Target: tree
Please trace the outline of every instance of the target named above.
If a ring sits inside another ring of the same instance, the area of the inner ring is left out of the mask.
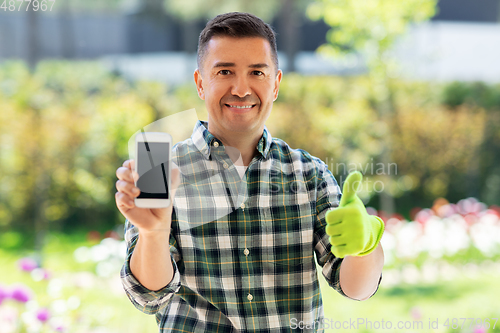
[[[33,247],[40,254],[43,243],[43,236],[46,230],[67,231],[111,228],[120,220],[113,198],[116,167],[120,165],[127,154],[127,142],[138,126],[150,123],[153,119],[154,112],[134,86],[119,78],[113,76],[98,64],[76,63],[40,62],[32,74],[22,62],[8,62],[0,66],[0,147],[0,215],[2,219],[0,226],[0,236],[5,229],[23,233],[23,240],[28,247]],[[149,92],[158,90],[152,84],[143,89]]]
[[[391,133],[396,130],[393,120],[397,111],[392,100],[392,89],[390,78],[397,70],[396,63],[391,53],[391,49],[398,38],[406,32],[409,25],[427,20],[435,14],[436,10],[437,0],[410,0],[406,1],[394,0],[316,0],[309,6],[307,11],[310,18],[316,20],[322,19],[332,28],[327,35],[327,43],[319,48],[319,52],[335,58],[355,53],[360,53],[365,57],[373,92],[373,103],[380,121],[386,124],[388,131],[385,137],[384,148],[378,159],[384,165],[389,165],[391,157]],[[394,200],[388,191],[383,191],[381,195],[381,208],[388,213],[394,212]],[[385,177],[386,188],[390,188],[391,178]]]

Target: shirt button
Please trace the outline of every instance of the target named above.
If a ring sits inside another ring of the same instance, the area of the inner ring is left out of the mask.
[[[253,296],[250,294],[248,294],[247,298],[250,302],[251,301],[253,300]]]
[[[224,163],[223,166],[225,169],[228,169],[229,165],[226,163]]]
[[[244,209],[246,207],[244,203],[243,202],[240,206],[241,209]]]
[[[215,148],[219,147],[219,144],[216,140],[213,144],[213,145]]]
[[[250,252],[249,249],[245,248],[243,252],[245,256],[248,256]]]

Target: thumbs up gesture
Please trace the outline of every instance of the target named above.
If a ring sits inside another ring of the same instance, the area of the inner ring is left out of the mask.
[[[384,231],[384,223],[379,217],[368,214],[364,205],[357,194],[361,184],[363,176],[358,170],[348,175],[344,183],[343,190],[343,194],[338,208],[328,211],[325,217],[327,223],[326,232],[329,236],[329,240],[332,246],[331,252],[337,257],[342,258],[346,256],[362,256],[371,253],[377,246],[381,238]]]

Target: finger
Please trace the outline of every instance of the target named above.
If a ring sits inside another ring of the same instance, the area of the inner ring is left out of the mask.
[[[138,188],[132,183],[121,180],[116,181],[116,187],[119,192],[122,192],[133,198],[139,196],[140,192],[139,188]]]
[[[128,159],[130,160],[126,160],[123,164],[123,168],[124,167],[130,170],[131,170],[131,176],[133,181],[135,182],[139,179],[139,175],[135,169],[135,160],[131,159]]]
[[[134,170],[135,168],[135,161],[133,159],[129,159],[124,162],[122,166],[131,170]]]
[[[115,200],[118,208],[124,208],[131,209],[135,207],[135,204],[133,198],[130,197],[126,194],[122,192],[116,192],[115,195]]]
[[[334,225],[339,223],[342,222],[346,215],[346,208],[342,207],[340,207],[328,211],[325,215],[325,221],[326,221],[328,225]]]
[[[356,207],[343,207],[328,211],[325,219],[327,223],[325,230],[326,233],[330,236],[340,235],[345,236],[352,234],[352,232],[358,229],[363,228],[362,221],[359,211]]]
[[[346,241],[344,237],[340,236],[330,236],[329,239],[329,241],[332,246],[339,247],[345,247],[346,245]]]
[[[125,167],[121,166],[123,167],[119,167],[116,172],[116,175],[119,180],[122,180],[130,183],[134,183],[133,172],[129,169]]]
[[[130,164],[131,160],[126,160],[122,165],[122,167],[129,168],[130,170]]]
[[[340,203],[340,207],[342,207],[353,201],[355,198],[357,193],[361,187],[363,177],[360,171],[355,171],[350,173],[344,183],[343,187],[343,191]]]
[[[327,234],[327,235],[335,237],[341,235],[342,233],[341,227],[340,229],[339,227],[341,226],[340,222],[339,224],[331,225],[327,225],[325,229],[325,231]]]
[[[344,258],[346,254],[345,253],[345,245],[335,246],[332,245],[331,251],[334,255],[335,257],[340,258]]]

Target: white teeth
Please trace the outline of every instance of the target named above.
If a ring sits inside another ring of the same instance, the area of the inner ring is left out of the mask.
[[[238,106],[234,105],[233,107],[233,105],[229,105],[229,107],[234,108],[243,109],[247,109],[252,108],[252,105],[246,106]]]

